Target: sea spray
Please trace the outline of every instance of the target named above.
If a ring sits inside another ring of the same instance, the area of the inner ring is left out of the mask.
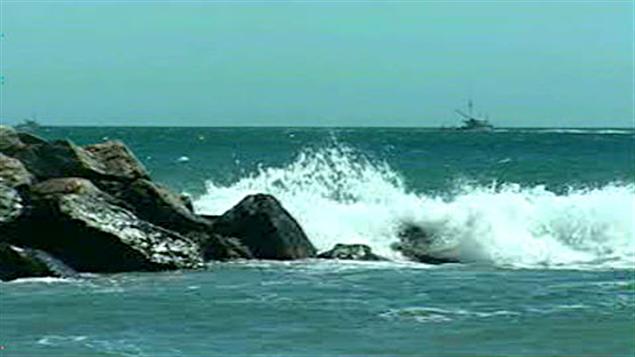
[[[325,148],[304,150],[287,166],[263,167],[229,185],[219,185],[210,180],[207,184],[207,192],[194,203],[200,213],[220,214],[249,194],[263,192],[276,196],[298,221],[319,250],[329,249],[336,243],[360,243],[370,245],[376,253],[395,259],[404,259],[390,247],[398,240],[400,229],[406,224],[415,224],[431,235],[436,245],[456,248],[462,260],[516,267],[587,268],[604,267],[632,267],[635,261],[635,244],[633,218],[635,211],[635,185],[616,183],[593,189],[572,189],[562,194],[553,193],[543,186],[528,187],[512,184],[482,186],[459,183],[450,191],[441,195],[409,191],[400,175],[385,162],[377,162],[348,146],[336,143]]]

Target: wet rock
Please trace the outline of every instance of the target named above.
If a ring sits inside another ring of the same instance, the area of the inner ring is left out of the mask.
[[[6,243],[0,242],[0,280],[4,281],[8,281],[20,278],[33,277],[38,277],[57,276],[56,273],[49,269],[46,263],[41,260],[34,254],[32,250],[25,249],[13,246]]]
[[[287,260],[314,257],[316,250],[294,218],[289,214],[273,196],[262,194],[248,196],[213,222],[212,231],[224,237],[236,237],[243,245],[249,249],[255,258],[262,259]]]
[[[227,237],[223,237],[216,234],[210,234],[205,236],[205,238],[201,244],[203,251],[203,256],[206,261],[215,260],[222,261],[240,259],[253,259],[254,257],[250,250],[237,238]]]
[[[369,246],[361,244],[336,244],[331,250],[321,253],[317,256],[318,258],[329,259],[349,260],[368,261],[385,261],[387,259],[373,253]]]
[[[0,182],[0,240],[8,239],[9,233],[8,226],[17,220],[23,212],[24,208],[23,201],[17,190]]]
[[[149,222],[184,234],[193,231],[205,231],[209,229],[210,225],[209,221],[194,214],[186,205],[181,196],[174,193],[165,187],[145,179],[140,179],[131,183],[109,182],[98,182],[97,185],[110,194],[124,202],[138,217]]]
[[[119,201],[101,191],[89,181],[81,178],[61,178],[48,180],[32,187],[33,210],[22,226],[16,244],[41,249],[54,255],[77,271],[101,272],[150,271],[184,268],[193,268],[201,266],[202,260],[200,249],[195,242],[177,233],[154,225],[140,219],[131,212],[118,205]]]
[[[400,241],[392,245],[393,249],[398,251],[405,257],[415,261],[430,264],[456,263],[460,262],[460,255],[457,247],[451,246],[447,246],[435,241],[434,236],[425,231],[419,226],[412,224],[405,224],[402,228],[399,234]]]
[[[23,164],[19,160],[12,158],[0,153],[0,183],[3,183],[11,187],[18,187],[29,186],[33,183],[34,179],[33,175],[27,171]]]

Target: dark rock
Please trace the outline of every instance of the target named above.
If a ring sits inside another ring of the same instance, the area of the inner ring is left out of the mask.
[[[6,126],[0,125],[0,152],[4,153],[9,155],[14,152],[22,149],[26,147],[26,146],[20,139],[17,132],[13,128]]]
[[[460,255],[458,249],[455,247],[444,246],[435,241],[433,235],[426,232],[420,227],[413,224],[405,224],[399,234],[400,242],[392,245],[393,249],[399,251],[403,256],[412,260],[428,264],[456,263],[460,262]]]
[[[90,146],[84,149],[67,140],[61,140],[50,143],[44,142],[27,145],[21,149],[13,151],[10,155],[23,163],[28,170],[41,180],[64,177],[82,177],[92,179],[97,179],[131,181],[140,178],[147,178],[148,174],[142,166],[123,144],[116,142],[111,142]]]
[[[30,186],[33,182],[34,178],[32,174],[28,172],[22,163],[18,160],[4,155],[5,154],[0,153],[0,183],[3,183],[11,187],[17,187]]]
[[[110,182],[97,182],[97,185],[105,191],[122,201],[140,218],[156,225],[179,232],[184,234],[193,231],[207,231],[210,226],[210,222],[194,214],[184,203],[181,196],[173,193],[166,188],[160,185],[144,179],[140,179],[130,183]]]
[[[18,132],[17,135],[21,142],[27,145],[40,144],[47,144],[48,142],[44,139],[37,136],[33,134],[24,132]]]
[[[300,226],[295,220],[281,205],[273,196],[262,194],[248,196],[228,211],[214,221],[212,231],[226,237],[235,237],[245,246],[249,249],[255,258],[262,259],[287,260],[314,257],[316,253],[315,248],[308,239]]]
[[[210,234],[205,236],[205,238],[201,244],[205,261],[214,260],[219,260],[221,261],[239,259],[253,259],[254,257],[250,250],[245,246],[242,243],[239,239],[230,237],[223,237],[216,234]]]
[[[8,229],[6,226],[16,221],[23,212],[24,208],[23,201],[17,190],[0,182],[0,234],[0,240],[7,239],[8,233]]]
[[[32,187],[33,210],[22,226],[16,244],[41,249],[54,255],[77,271],[96,272],[151,271],[181,268],[194,268],[202,265],[202,255],[196,243],[181,235],[141,220],[129,211],[117,205],[119,201],[102,192],[89,181],[81,178],[62,178],[49,180]]]
[[[46,263],[39,259],[31,250],[20,248],[1,242],[0,243],[0,280],[5,281],[29,277],[36,277],[57,276],[56,273],[49,269]]]
[[[388,260],[373,253],[370,247],[366,245],[360,244],[336,244],[334,248],[328,251],[321,253],[317,256],[318,258],[329,259],[349,260],[368,261],[383,261]]]

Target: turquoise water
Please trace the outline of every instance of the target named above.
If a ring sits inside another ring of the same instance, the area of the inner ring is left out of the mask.
[[[493,133],[462,133],[415,129],[347,129],[49,128],[40,133],[49,138],[69,137],[81,144],[119,138],[129,144],[157,180],[193,195],[198,212],[220,213],[250,192],[274,193],[305,228],[307,235],[321,251],[338,242],[370,244],[373,250],[395,260],[387,263],[353,263],[306,261],[288,263],[244,262],[211,264],[207,271],[89,276],[84,280],[32,279],[0,284],[0,356],[530,356],[631,356],[635,355],[635,243],[633,220],[635,209],[635,133],[621,129],[573,130],[505,130]],[[402,223],[415,224],[434,233],[440,244],[455,246],[469,263],[435,267],[407,262],[390,248]]]

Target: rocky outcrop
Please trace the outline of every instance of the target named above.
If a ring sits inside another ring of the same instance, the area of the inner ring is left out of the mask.
[[[27,171],[23,164],[19,160],[12,158],[0,153],[0,182],[14,188],[17,187],[29,186],[33,183],[34,179],[33,175]]]
[[[331,250],[321,253],[317,256],[318,258],[327,259],[347,260],[368,261],[385,261],[387,259],[373,253],[369,246],[361,244],[336,244]]]
[[[81,147],[67,140],[49,142],[32,134],[22,133],[0,125],[0,241],[3,245],[0,254],[0,273],[2,280],[31,276],[77,276],[77,272],[117,272],[199,268],[208,260],[255,259],[301,259],[315,256],[315,249],[299,225],[274,197],[266,195],[249,196],[221,216],[196,215],[190,197],[176,194],[151,180],[147,171],[123,143],[114,141]]]
[[[62,178],[45,181],[32,188],[33,213],[26,219],[31,223],[22,227],[17,244],[37,248],[51,253],[77,271],[96,272],[149,271],[183,268],[196,268],[202,265],[202,255],[200,249],[196,243],[176,233],[141,220],[132,213],[118,205],[119,201],[102,192],[86,179],[76,178]]]
[[[273,196],[262,194],[248,196],[231,209],[215,220],[212,226],[213,232],[225,237],[235,237],[246,247],[250,250],[254,257],[260,259],[287,260],[315,257],[316,250],[294,218],[289,214]]]
[[[430,264],[456,263],[460,262],[459,249],[455,247],[441,246],[435,241],[433,236],[414,224],[405,224],[402,228],[399,234],[400,241],[392,245],[392,248],[400,252],[405,257],[415,261]]]

